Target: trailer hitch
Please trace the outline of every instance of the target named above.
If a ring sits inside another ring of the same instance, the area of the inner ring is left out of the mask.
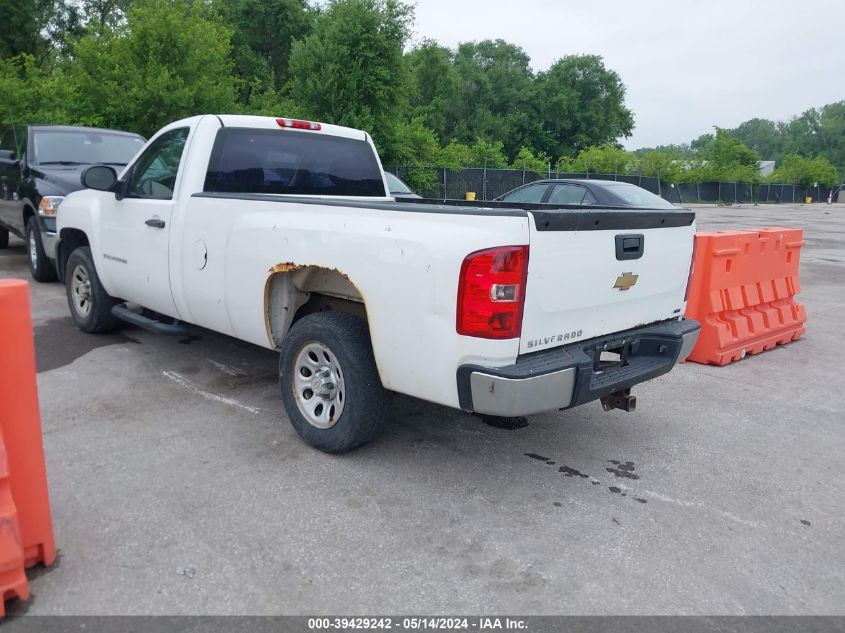
[[[633,412],[636,407],[636,397],[630,395],[631,389],[627,388],[613,393],[600,399],[602,406],[605,411],[610,411],[614,409],[620,409],[629,412]]]

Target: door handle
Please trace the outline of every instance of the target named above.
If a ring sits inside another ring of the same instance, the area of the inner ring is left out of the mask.
[[[145,225],[156,228],[165,228],[165,221],[157,218],[152,218],[145,221]]]
[[[644,234],[625,234],[625,235],[615,235],[616,257],[617,260],[627,260],[638,259],[642,257],[644,252]]]

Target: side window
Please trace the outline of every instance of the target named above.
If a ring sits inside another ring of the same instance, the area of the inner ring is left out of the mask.
[[[581,205],[587,191],[584,187],[578,185],[566,184],[555,185],[549,198],[548,203],[562,205]]]
[[[179,167],[186,140],[189,133],[189,128],[179,128],[165,133],[153,142],[141,155],[132,170],[128,190],[129,197],[158,199],[168,199],[172,198]]]
[[[599,203],[596,197],[588,190],[587,190],[584,198],[581,205],[598,205]]]
[[[540,203],[548,187],[548,184],[538,184],[536,185],[529,185],[503,197],[501,201],[508,202]]]

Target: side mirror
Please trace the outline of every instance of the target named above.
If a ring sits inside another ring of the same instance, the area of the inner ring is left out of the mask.
[[[117,181],[117,174],[113,167],[105,165],[95,165],[83,170],[81,177],[81,185],[85,188],[103,191],[110,191]]]

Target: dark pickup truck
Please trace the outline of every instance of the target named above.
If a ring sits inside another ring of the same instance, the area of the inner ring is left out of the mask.
[[[56,279],[55,261],[56,211],[66,195],[82,188],[80,177],[83,170],[90,165],[101,164],[114,166],[119,172],[143,146],[145,139],[139,135],[120,131],[74,126],[14,125],[5,129],[0,139],[0,248],[7,248],[10,232],[26,240],[28,262],[32,275],[37,281],[51,281]]]

